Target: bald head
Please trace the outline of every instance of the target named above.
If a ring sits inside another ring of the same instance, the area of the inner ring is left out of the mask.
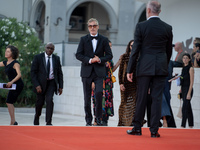
[[[174,46],[175,50],[176,51],[178,52],[182,50],[182,43],[181,42],[177,42],[176,44],[175,42],[175,48]]]
[[[154,0],[151,1],[150,0],[147,4],[146,8],[147,10],[146,11],[147,15],[146,13],[148,19],[150,16],[158,16],[161,11],[161,5],[158,1]]]
[[[48,43],[47,43],[45,47],[45,51],[48,56],[52,55],[52,54],[54,51],[55,46],[54,45],[54,44],[50,42]]]

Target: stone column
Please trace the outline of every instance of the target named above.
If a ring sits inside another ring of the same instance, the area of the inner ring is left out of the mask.
[[[30,0],[23,0],[23,15],[22,13],[23,16],[22,21],[25,22],[30,23],[30,16],[32,4],[32,1]]]
[[[118,30],[117,41],[115,41],[119,44],[127,44],[132,38],[133,40],[134,30],[134,25],[135,9],[135,0],[126,0],[126,2],[123,1],[125,0],[119,0],[119,23]]]
[[[66,25],[65,31],[66,29],[65,34],[65,42],[68,42],[69,40],[69,31],[71,28],[71,26],[70,25]]]
[[[109,40],[114,44],[116,44],[117,38],[117,31],[118,33],[117,29],[114,29],[110,28],[109,31]]]
[[[65,40],[65,36],[66,18],[66,0],[46,0],[45,2],[46,6],[46,10],[45,25],[45,34],[44,43],[50,42],[57,43],[61,43]]]

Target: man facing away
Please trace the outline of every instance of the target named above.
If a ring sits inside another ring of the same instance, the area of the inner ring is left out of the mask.
[[[76,58],[82,62],[81,67],[81,74],[83,86],[84,96],[84,104],[85,114],[86,126],[90,126],[92,125],[92,121],[91,104],[91,87],[93,81],[95,84],[96,107],[95,110],[96,110],[95,115],[98,127],[99,126],[101,126],[102,110],[102,105],[103,83],[103,77],[104,77],[106,73],[105,62],[111,60],[113,56],[108,42],[108,39],[98,33],[99,25],[98,21],[94,18],[92,18],[88,20],[88,29],[90,34],[89,34],[85,36],[81,37],[79,45],[77,50],[76,57]]]
[[[132,82],[133,69],[134,63],[136,63],[138,55],[139,56],[137,64],[136,74],[138,83],[137,92],[136,110],[135,114],[134,123],[134,127],[126,132],[129,134],[136,135],[142,135],[141,129],[143,121],[145,114],[145,110],[147,103],[147,96],[149,88],[151,82],[151,95],[152,99],[151,110],[151,120],[150,127],[151,137],[160,137],[160,134],[158,132],[161,113],[162,96],[165,83],[166,76],[168,75],[168,64],[170,60],[172,52],[172,40],[173,36],[172,31],[172,27],[159,19],[159,14],[161,11],[161,4],[156,1],[148,1],[146,9],[147,21],[142,22],[137,24],[134,36],[134,41],[133,48],[131,53],[127,70],[127,79]]]
[[[37,55],[34,57],[31,68],[31,76],[34,87],[34,91],[37,95],[36,105],[35,112],[34,125],[39,125],[39,118],[41,114],[43,105],[45,101],[46,103],[46,125],[52,125],[52,117],[54,104],[53,102],[53,98],[54,92],[59,94],[60,95],[62,94],[63,84],[63,75],[60,61],[60,57],[53,54],[55,48],[52,42],[45,45],[45,52]]]

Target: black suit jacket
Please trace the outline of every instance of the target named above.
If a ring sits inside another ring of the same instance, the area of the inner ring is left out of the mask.
[[[41,53],[41,54],[36,55],[33,60],[31,68],[31,76],[34,87],[34,92],[36,92],[36,87],[40,85],[42,89],[43,93],[46,88],[47,82],[47,70],[45,57],[45,53]],[[56,89],[55,93],[57,94],[58,88],[62,88],[63,90],[63,75],[61,67],[60,58],[60,57],[53,54],[52,55],[53,70]]]
[[[168,64],[172,54],[172,42],[173,36],[172,31],[172,27],[159,19],[159,18],[155,17],[148,20],[137,24],[134,36],[134,40],[133,48],[131,53],[127,70],[128,74],[133,72],[134,65],[133,64],[138,60],[136,72],[136,76],[149,76],[162,75],[167,76],[168,74]]]
[[[95,52],[93,52],[92,42],[89,33],[88,35],[81,37],[79,45],[77,50],[76,57],[76,58],[82,62],[81,67],[81,77],[88,77],[90,76],[92,71],[94,70],[97,76],[100,77],[104,77],[106,73],[105,62],[111,60],[113,56],[107,38],[99,34],[98,35],[97,46]],[[89,64],[89,60],[95,56],[95,55],[99,57],[101,61],[101,63],[97,63]]]

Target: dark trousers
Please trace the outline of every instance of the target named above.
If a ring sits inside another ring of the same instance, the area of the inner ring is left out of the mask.
[[[191,104],[191,98],[190,100],[186,99],[188,91],[189,88],[182,88],[183,103],[182,110],[182,121],[181,125],[182,127],[186,127],[186,122],[188,118],[188,122],[189,126],[194,126],[193,114]],[[193,94],[193,90],[192,89],[191,97],[192,99]]]
[[[103,77],[98,77],[94,71],[93,71],[90,76],[91,77],[87,77],[89,78],[82,77],[83,88],[84,96],[84,101],[85,117],[86,123],[91,123],[93,118],[92,116],[91,109],[91,87],[93,81],[95,84],[95,91],[94,89],[96,99],[95,112],[95,117],[98,118],[102,118],[102,103],[103,87]]]
[[[167,89],[165,85],[164,91],[165,92],[163,92],[166,97],[167,103],[169,107],[171,115],[172,116],[168,116],[166,117],[167,121],[168,127],[172,127],[176,128],[176,124],[175,121],[171,107],[170,102],[171,97],[170,92],[169,90],[165,90]],[[147,99],[147,124],[149,128],[150,126],[151,111],[151,107],[152,101],[151,96],[152,95],[148,94]],[[162,126],[161,121],[159,124],[160,128]]]
[[[168,116],[166,117],[167,121],[168,127],[175,127],[176,129],[176,125],[175,121],[171,107],[170,100],[171,102],[171,96],[170,91],[171,83],[168,82],[168,77],[166,82],[165,80],[165,87],[163,93],[165,95],[166,99],[168,105],[170,110],[171,116]]]
[[[151,113],[151,107],[152,101],[151,96],[149,93],[147,96],[147,126],[150,127],[150,123]]]
[[[42,108],[44,104],[45,101],[46,103],[46,122],[47,124],[51,124],[52,120],[53,109],[54,105],[53,101],[53,97],[56,87],[55,81],[53,80],[49,80],[48,79],[47,84],[45,91],[41,94],[37,94],[37,98],[35,112],[36,112],[35,117],[35,118],[39,119],[40,116],[42,111]]]
[[[158,131],[160,118],[161,114],[161,110],[162,98],[163,91],[166,77],[164,76],[143,76],[141,77],[137,77],[137,82],[138,84],[137,91],[136,110],[134,119],[133,124],[135,128],[141,130],[141,126],[142,127],[145,114],[145,109],[147,105],[147,104],[148,96],[147,98],[150,82],[151,84],[151,89],[150,93],[152,101],[151,108],[151,113],[150,131],[154,133]]]

